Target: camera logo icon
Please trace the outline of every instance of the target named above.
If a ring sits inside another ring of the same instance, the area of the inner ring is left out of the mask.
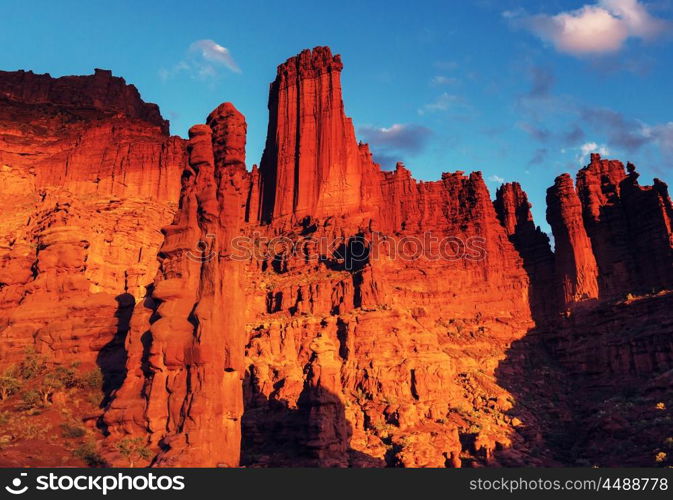
[[[14,478],[10,486],[5,486],[6,491],[10,493],[15,495],[19,495],[24,493],[28,490],[28,486],[21,487],[22,483],[22,478],[27,476],[27,473],[23,472],[25,473],[20,473],[20,477]]]

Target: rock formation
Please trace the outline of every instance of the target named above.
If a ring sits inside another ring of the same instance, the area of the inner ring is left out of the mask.
[[[503,184],[497,191],[494,203],[498,217],[522,259],[524,267],[531,281],[529,294],[531,311],[539,325],[543,323],[558,311],[559,304],[552,299],[555,290],[554,285],[554,255],[550,246],[549,237],[534,223],[527,196],[518,182]]]
[[[171,220],[179,190],[179,174],[185,153],[182,139],[168,137],[168,126],[155,105],[144,103],[135,88],[99,69],[93,76],[59,78],[22,72],[0,74],[0,184],[3,219],[0,232],[0,301],[3,359],[21,358],[26,347],[33,347],[63,362],[70,359],[105,364],[106,353],[119,345],[127,327],[124,320],[135,300],[142,298],[157,269],[156,255],[163,238],[159,229]],[[124,371],[117,365],[114,372]]]
[[[557,272],[565,290],[563,299],[566,305],[592,298],[601,300],[623,298],[627,295],[670,289],[673,284],[671,212],[671,203],[666,184],[655,178],[654,186],[639,186],[636,166],[629,164],[627,174],[621,162],[601,159],[599,154],[592,154],[590,164],[578,172],[576,191],[568,174],[557,178],[555,185],[548,192],[548,220],[553,230],[557,247]]]
[[[352,212],[359,209],[365,201],[363,194],[363,166],[351,119],[345,116],[341,92],[340,73],[343,67],[339,56],[333,56],[328,47],[316,47],[289,59],[278,67],[276,80],[271,84],[269,100],[269,124],[266,147],[260,164],[261,184],[261,219],[266,222],[276,218],[292,215],[318,217]]]
[[[555,269],[557,289],[560,293],[560,302],[562,306],[568,307],[576,303],[598,298],[598,269],[591,241],[588,236],[584,224],[581,202],[574,187],[572,179],[567,173],[556,178],[554,185],[547,190],[547,219],[552,229],[555,242]]]
[[[527,196],[518,183],[503,184],[492,201],[481,173],[447,172],[436,182],[419,182],[401,162],[393,172],[380,170],[366,144],[358,143],[341,97],[341,59],[320,46],[281,63],[270,89],[268,141],[259,168],[245,166],[246,122],[230,102],[218,106],[201,125],[191,127],[188,141],[167,135],[168,127],[155,106],[142,102],[135,88],[99,69],[93,76],[53,78],[24,72],[0,73],[0,208],[0,367],[18,363],[31,348],[44,355],[52,367],[76,361],[102,368],[105,398],[96,433],[102,458],[111,465],[129,465],[120,445],[132,439],[145,450],[134,464],[160,466],[450,467],[496,465],[620,464],[617,454],[596,455],[601,442],[580,430],[603,425],[599,411],[621,409],[613,399],[615,379],[635,390],[647,386],[642,405],[672,404],[667,374],[673,367],[670,305],[673,276],[672,204],[664,182],[640,187],[634,167],[592,155],[590,164],[578,173],[576,183],[565,173],[547,192],[547,217],[554,236],[554,247],[533,220]],[[651,430],[639,442],[632,441],[633,464],[647,465],[644,458],[666,431],[653,415]],[[627,433],[630,425],[611,421],[606,424]]]
[[[136,350],[135,355],[129,357],[127,372],[136,371],[136,376],[127,378],[106,415],[106,424],[112,435],[133,431],[138,422],[151,433],[150,441],[162,450],[154,462],[160,466],[235,466],[239,463],[244,361],[245,332],[245,300],[242,264],[232,259],[232,243],[240,230],[245,212],[247,173],[245,169],[245,119],[230,103],[225,103],[212,112],[205,125],[191,127],[188,147],[188,163],[183,173],[179,209],[173,224],[164,228],[165,239],[159,253],[160,267],[148,305],[154,308],[154,322],[143,310],[140,325],[134,325],[127,340],[128,351]],[[147,375],[138,371],[138,362],[146,364]],[[137,402],[142,393],[148,396],[146,402]]]

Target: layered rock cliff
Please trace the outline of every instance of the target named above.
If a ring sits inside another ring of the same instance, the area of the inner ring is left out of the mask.
[[[3,359],[19,358],[28,345],[61,361],[72,359],[93,363],[115,345],[126,327],[124,319],[135,298],[142,298],[157,269],[156,255],[163,238],[159,229],[172,219],[179,190],[179,174],[185,153],[182,139],[168,137],[168,127],[155,105],[144,103],[135,88],[99,69],[93,76],[59,78],[22,72],[0,74],[0,187],[3,218],[1,222],[0,301]]]
[[[492,200],[480,173],[447,172],[436,182],[418,182],[403,164],[384,172],[373,160],[367,144],[358,143],[341,95],[342,59],[320,46],[281,64],[270,88],[268,136],[260,167],[245,168],[246,122],[230,102],[221,105],[189,132],[189,141],[170,136],[156,106],[143,103],[135,88],[99,69],[93,76],[58,78],[21,72],[0,74],[0,167],[3,219],[0,223],[0,365],[17,367],[36,351],[54,368],[76,361],[102,369],[105,390],[101,411],[87,416],[101,461],[114,464],[167,466],[361,466],[448,467],[493,465],[620,464],[617,453],[600,455],[609,425],[628,434],[634,407],[653,424],[642,440],[627,440],[633,453],[629,464],[649,465],[647,455],[666,431],[649,406],[671,407],[668,374],[673,367],[669,290],[673,289],[672,205],[663,181],[640,187],[634,167],[593,156],[574,182],[566,173],[546,193],[554,243],[535,225],[526,194],[518,183],[504,184]],[[643,393],[641,402],[627,407],[613,400],[615,381]],[[604,422],[596,415],[621,410],[621,421]],[[46,403],[56,405],[70,397],[68,391]],[[10,406],[23,394],[18,391],[1,404]]]

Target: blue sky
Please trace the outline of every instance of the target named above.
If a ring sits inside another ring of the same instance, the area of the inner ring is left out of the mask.
[[[203,122],[208,113],[222,101],[232,101],[248,121],[248,165],[260,161],[267,125],[267,93],[277,65],[303,49],[326,44],[342,56],[345,66],[342,76],[346,113],[353,118],[359,138],[368,141],[386,169],[402,159],[418,179],[437,180],[443,171],[482,170],[493,194],[500,181],[520,180],[533,202],[536,222],[544,226],[544,195],[556,175],[566,171],[574,174],[592,150],[638,165],[644,184],[656,176],[673,182],[673,69],[673,0],[514,1],[500,0],[401,2],[396,0],[334,3],[293,1],[195,2],[58,2],[5,0],[0,6],[0,70],[27,69],[55,76],[92,73],[94,67],[109,69],[137,86],[145,100],[158,103],[174,134],[184,136],[191,125]]]

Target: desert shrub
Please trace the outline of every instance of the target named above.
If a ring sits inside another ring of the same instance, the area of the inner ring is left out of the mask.
[[[17,437],[24,439],[34,439],[45,440],[49,431],[49,427],[45,427],[43,423],[36,423],[28,421],[23,424],[19,433]]]
[[[6,446],[10,444],[11,444],[12,438],[11,440],[11,436],[5,435],[0,435],[0,450],[1,450]]]
[[[51,426],[44,423],[36,423],[32,417],[28,417],[20,414],[6,414],[5,421],[2,427],[3,438],[8,442],[24,439],[38,439],[43,440],[47,439],[51,430]]]
[[[97,389],[101,390],[103,385],[103,375],[100,369],[97,367],[81,375],[78,380],[78,385],[83,388],[88,389]]]
[[[34,389],[32,389],[27,391],[22,394],[22,404],[20,405],[20,409],[25,410],[40,408],[43,406],[43,401],[40,392]]]
[[[4,400],[20,390],[21,386],[21,382],[15,375],[15,371],[12,367],[3,372],[0,376],[0,400]]]
[[[70,367],[58,366],[52,371],[48,373],[45,377],[46,379],[48,377],[54,381],[58,381],[63,388],[70,388],[75,387],[78,383],[78,376],[75,363]]]
[[[63,423],[60,425],[62,437],[67,438],[80,438],[86,435],[86,431],[82,426],[67,423]]]
[[[61,377],[61,375],[55,372],[51,372],[44,375],[42,382],[38,385],[37,390],[42,400],[42,404],[46,406],[51,402],[51,398],[55,392],[66,387]]]
[[[100,407],[102,400],[102,398],[100,394],[99,394],[92,393],[87,395],[86,399],[91,405],[96,407]]]
[[[73,452],[75,456],[83,460],[88,466],[93,467],[102,467],[106,465],[104,460],[98,451],[96,443],[93,441],[87,441],[76,448]]]
[[[117,442],[116,447],[122,456],[128,460],[130,467],[134,467],[134,463],[139,459],[146,460],[152,457],[153,453],[146,445],[145,439],[141,437],[133,438],[127,437]]]
[[[38,353],[32,348],[25,349],[25,357],[18,366],[18,376],[26,380],[32,379],[46,370],[46,362],[43,356]]]

